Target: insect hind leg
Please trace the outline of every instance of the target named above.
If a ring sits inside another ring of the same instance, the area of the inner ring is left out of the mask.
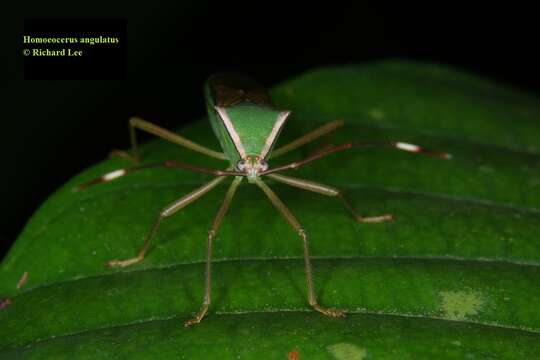
[[[199,323],[206,314],[211,301],[211,268],[212,246],[213,240],[229,208],[236,191],[243,178],[237,176],[230,186],[220,207],[217,213],[213,223],[208,233],[207,246],[207,254],[205,278],[205,294],[201,308],[194,318],[185,321],[184,326],[188,327]]]
[[[328,316],[335,317],[345,317],[345,311],[340,309],[330,308],[323,307],[318,303],[313,283],[312,268],[310,259],[309,244],[309,240],[306,232],[296,218],[283,202],[279,198],[262,180],[258,179],[256,183],[263,191],[268,198],[275,207],[283,216],[287,221],[296,231],[300,238],[302,239],[304,251],[304,266],[306,275],[308,292],[308,302],[314,309]]]

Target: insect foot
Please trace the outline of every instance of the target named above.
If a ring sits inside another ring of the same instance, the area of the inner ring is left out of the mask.
[[[136,257],[134,258],[123,260],[112,260],[107,262],[107,267],[111,268],[114,267],[126,267],[137,263],[143,260],[143,258]]]
[[[388,221],[395,221],[395,219],[393,215],[389,214],[384,215],[368,217],[356,216],[356,220],[361,223],[376,223]]]
[[[312,304],[312,307],[316,310],[327,316],[334,317],[341,317],[341,318],[345,317],[346,312],[344,310],[332,308],[324,308],[317,304]]]
[[[201,309],[197,315],[196,314],[195,318],[185,321],[184,324],[185,327],[190,327],[197,324],[201,322],[202,319],[205,315],[208,309],[208,305],[205,304]]]
[[[125,158],[135,165],[139,163],[139,158],[135,156],[130,155],[127,151],[119,150],[112,150],[109,154],[109,156],[110,158],[115,157]]]

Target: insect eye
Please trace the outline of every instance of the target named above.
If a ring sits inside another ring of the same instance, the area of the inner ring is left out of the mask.
[[[258,161],[260,161],[260,157],[258,156],[257,155],[255,159]]]
[[[239,171],[244,171],[245,169],[245,160],[239,160],[236,165],[236,170]]]
[[[260,160],[260,167],[261,171],[266,171],[268,168],[268,163],[264,160]]]

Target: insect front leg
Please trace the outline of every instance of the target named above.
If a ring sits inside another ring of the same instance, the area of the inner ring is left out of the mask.
[[[187,320],[183,325],[187,327],[199,323],[206,314],[211,301],[211,266],[212,246],[213,240],[229,207],[238,186],[241,182],[243,178],[237,176],[230,186],[222,204],[219,209],[212,225],[208,233],[207,244],[207,256],[205,278],[205,293],[202,306],[201,308],[194,318]]]
[[[345,316],[345,311],[340,309],[326,308],[319,305],[314,289],[312,273],[312,268],[310,260],[309,246],[309,242],[307,234],[291,211],[286,206],[277,196],[262,180],[258,179],[256,183],[264,192],[272,203],[277,209],[297,232],[303,242],[304,250],[304,264],[307,281],[308,295],[308,302],[314,309],[328,316],[335,317],[341,317]]]
[[[144,243],[137,256],[136,257],[123,260],[111,260],[106,264],[110,267],[124,267],[132,265],[142,261],[149,249],[151,241],[155,236],[163,219],[172,215],[189,204],[200,198],[203,195],[207,193],[214,188],[226,178],[222,176],[215,178],[211,181],[167,206],[160,212],[151,229],[147,235]]]
[[[132,117],[129,121],[129,127],[131,146],[131,154],[125,151],[119,150],[114,150],[109,154],[112,156],[117,156],[125,158],[136,164],[139,163],[138,143],[136,137],[136,129],[142,130],[176,144],[217,159],[225,160],[225,157],[223,153],[215,151],[192,141],[177,134],[138,117]]]
[[[273,151],[269,157],[273,159],[279,156],[283,155],[304,145],[314,141],[325,135],[326,135],[334,131],[343,125],[345,121],[338,119],[325,124],[322,126],[312,131],[277,149]]]
[[[341,191],[333,187],[308,180],[285,176],[280,174],[268,174],[267,176],[282,183],[305,190],[315,192],[324,195],[338,198],[356,221],[362,223],[374,223],[388,221],[393,221],[394,219],[393,215],[389,214],[367,217],[359,215],[353,205],[346,199]]]

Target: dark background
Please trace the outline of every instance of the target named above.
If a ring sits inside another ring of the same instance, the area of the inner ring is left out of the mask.
[[[59,6],[55,9],[49,2],[30,4],[8,20],[13,30],[12,48],[19,49],[25,17],[105,16],[126,17],[128,26],[127,81],[23,81],[22,56],[16,50],[9,77],[15,79],[2,84],[2,165],[0,209],[0,257],[5,253],[34,210],[60,185],[83,169],[105,158],[111,149],[128,147],[127,121],[130,116],[137,115],[173,129],[204,114],[201,86],[206,75],[219,70],[238,70],[250,74],[268,86],[311,68],[328,64],[359,63],[395,57],[449,64],[538,94],[540,89],[537,12],[511,3],[499,8],[440,5],[417,6],[376,3],[357,3],[353,5],[335,1],[294,8],[291,3],[278,5],[274,2],[255,1],[241,5],[237,2],[210,2],[202,0],[195,2],[184,1],[165,5],[147,1],[128,5],[109,4],[76,9]]]
[[[37,18],[25,18],[24,23],[24,37],[34,38],[51,37],[60,37],[77,40],[78,43],[60,44],[48,43],[42,44],[30,41],[22,43],[19,52],[25,50],[31,53],[38,50],[47,51],[65,51],[66,45],[69,51],[63,56],[24,56],[23,63],[24,80],[94,80],[98,79],[109,80],[125,80],[126,65],[127,27],[127,18],[89,18],[85,17],[59,18],[39,17]],[[75,55],[77,51],[82,51],[84,55],[79,57]],[[94,39],[93,44],[81,39]],[[116,39],[117,43],[109,43],[110,39]]]

